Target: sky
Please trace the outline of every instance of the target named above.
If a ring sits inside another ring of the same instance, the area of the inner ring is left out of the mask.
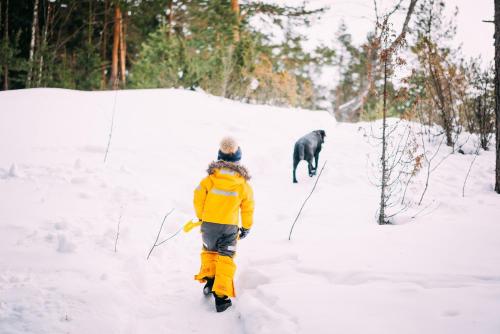
[[[328,10],[319,19],[313,20],[310,27],[302,27],[299,31],[309,38],[304,45],[306,50],[312,50],[319,45],[335,46],[334,42],[340,23],[344,21],[355,45],[360,45],[365,42],[367,33],[373,30],[375,19],[374,0],[265,0],[269,2],[284,5],[300,5],[305,2],[309,9],[328,6]],[[493,38],[494,24],[482,22],[484,20],[493,20],[494,8],[494,0],[444,0],[448,18],[453,16],[456,8],[458,8],[456,37],[450,46],[460,48],[464,59],[481,56],[482,60],[482,66],[485,70],[493,62],[494,54]],[[329,88],[333,87],[338,78],[338,70],[332,67],[323,67],[321,73],[317,73],[315,82]],[[391,9],[400,0],[377,0],[379,15]],[[400,29],[406,13],[402,11],[397,15],[393,15],[393,23],[396,30]],[[272,24],[268,26],[278,40],[282,38],[282,34],[277,29],[273,29]],[[409,4],[409,0],[402,0],[405,6]],[[260,27],[265,29],[266,24],[261,22],[257,25],[265,24]]]
[[[457,6],[459,10],[457,18],[457,33],[454,44],[462,46],[463,55],[467,58],[482,55],[483,60],[487,62],[492,61],[494,54],[493,41],[494,25],[490,23],[485,23],[481,20],[492,20],[494,11],[494,0],[445,0],[447,10],[450,16]],[[359,44],[363,42],[368,31],[372,30],[374,18],[373,0],[310,0],[305,2],[314,6],[328,5],[331,9],[311,29],[309,35],[314,40],[329,43],[334,37],[341,20],[344,20],[348,27],[349,32],[353,35],[354,42]],[[383,9],[395,4],[396,0],[378,0],[379,12],[383,12]]]

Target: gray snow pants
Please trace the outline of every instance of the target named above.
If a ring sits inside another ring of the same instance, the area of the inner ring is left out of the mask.
[[[201,229],[203,244],[203,249],[207,251],[213,251],[225,256],[233,257],[235,253],[238,234],[239,228],[235,225],[222,224],[206,222],[202,222]]]

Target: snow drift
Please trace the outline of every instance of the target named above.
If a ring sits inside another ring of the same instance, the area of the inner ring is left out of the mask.
[[[469,176],[465,198],[460,192],[473,155],[450,155],[433,174],[426,198],[429,207],[413,219],[408,215],[401,225],[377,226],[374,219],[379,195],[367,178],[366,156],[373,151],[356,124],[337,124],[328,113],[253,106],[193,92],[177,90],[155,90],[107,92],[80,92],[52,89],[0,92],[0,333],[8,333],[342,333],[498,333],[500,329],[500,199],[492,190],[494,154],[482,151]],[[146,257],[166,212],[175,209],[166,221],[161,240],[173,234],[193,215],[192,192],[205,173],[208,163],[215,159],[220,138],[231,134],[240,141],[244,163],[252,174],[256,203],[255,224],[248,238],[238,243],[236,286],[238,296],[230,310],[216,315],[212,300],[203,297],[200,284],[192,280],[199,267],[200,233],[180,234],[155,250],[147,262]],[[323,128],[328,133],[319,162],[329,160],[315,191],[295,227],[292,241],[287,240],[290,226],[315,179],[308,178],[304,162],[298,167],[299,184],[292,184],[292,153],[294,141],[309,131]],[[115,97],[116,101],[112,133],[106,164],[104,158],[110,133]],[[410,191],[419,193],[423,181],[417,179]],[[116,242],[118,223],[121,231]]]

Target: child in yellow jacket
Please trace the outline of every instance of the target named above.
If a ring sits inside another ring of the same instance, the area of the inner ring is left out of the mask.
[[[200,183],[194,193],[194,205],[197,217],[202,222],[201,229],[203,244],[201,255],[201,268],[195,279],[205,284],[204,291],[205,296],[213,292],[217,312],[221,312],[231,306],[231,301],[228,297],[235,297],[235,292],[233,280],[236,266],[233,260],[236,249],[237,240],[246,237],[253,223],[253,214],[254,208],[253,191],[248,182],[250,176],[246,168],[239,164],[241,157],[241,150],[234,139],[230,137],[222,139],[218,155],[218,161],[211,162],[207,171],[208,175]],[[238,220],[241,214],[241,228]]]

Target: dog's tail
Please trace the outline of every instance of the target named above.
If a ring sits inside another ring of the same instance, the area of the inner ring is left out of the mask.
[[[303,143],[297,143],[294,148],[294,155],[293,153],[294,162],[298,162],[299,161],[304,160],[305,154],[305,148]]]

